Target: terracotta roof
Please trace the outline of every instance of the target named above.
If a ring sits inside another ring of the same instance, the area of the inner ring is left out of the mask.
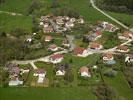
[[[49,46],[50,49],[54,49],[58,47],[57,46],[56,44],[53,44]]]
[[[90,42],[89,44],[89,48],[93,49],[101,47],[100,46],[100,44],[96,42]]]
[[[106,27],[106,29],[110,30],[113,26],[112,24],[107,24]]]
[[[40,68],[41,69],[35,69],[34,72],[38,74],[42,74],[45,73],[45,70]]]
[[[46,35],[45,40],[52,40],[53,39],[52,36],[47,36]]]
[[[117,45],[117,49],[123,50],[126,51],[128,50],[128,47],[123,45],[119,45],[118,47]]]
[[[53,59],[53,60],[62,58],[64,56],[61,54],[53,54],[49,57]]]
[[[84,66],[80,68],[79,71],[81,73],[85,72],[88,73],[89,72],[89,68],[85,66]]]
[[[75,55],[80,54],[82,54],[85,49],[81,47],[78,47],[74,48],[73,52]]]
[[[96,30],[98,31],[94,32],[94,35],[97,36],[101,35],[101,31],[100,30]]]
[[[113,57],[112,53],[108,53],[110,52],[103,54],[103,57],[108,57],[106,58],[111,59]]]

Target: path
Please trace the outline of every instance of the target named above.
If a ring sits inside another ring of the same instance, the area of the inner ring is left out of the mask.
[[[94,4],[94,0],[90,0],[90,2],[93,8],[100,12],[101,13],[115,22],[124,28],[130,30],[129,27],[128,27],[116,19],[106,13],[100,9]]]
[[[14,12],[10,12],[4,11],[0,11],[0,13],[9,14],[7,15],[16,16],[23,16],[23,14]]]

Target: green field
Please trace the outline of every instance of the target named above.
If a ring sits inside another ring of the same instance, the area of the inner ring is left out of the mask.
[[[120,21],[126,25],[132,28],[133,28],[133,15],[129,14],[119,13],[111,12],[107,12],[108,14]]]
[[[0,91],[0,99],[3,100],[88,100],[88,97],[91,100],[96,100],[96,97],[91,94],[88,90],[90,89],[88,88],[1,88]]]
[[[5,3],[2,3],[0,6],[0,10],[10,12],[24,13],[25,13],[28,7],[32,0],[12,0],[14,1],[10,0],[5,0]]]
[[[13,16],[5,14],[0,14],[0,21],[1,19],[0,24],[0,30],[2,30],[6,32],[11,32],[9,31],[16,27],[24,29],[28,31],[31,31],[32,24],[31,17],[27,16]]]

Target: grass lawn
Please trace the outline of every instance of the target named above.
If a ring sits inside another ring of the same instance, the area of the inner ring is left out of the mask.
[[[97,21],[98,20],[105,20],[109,21],[109,19],[105,17],[105,16],[98,12],[90,6],[90,1],[88,0],[81,0],[83,1],[79,0],[64,0],[60,2],[61,6],[67,6],[74,9],[75,10],[84,17],[87,22],[89,23],[93,23]]]
[[[132,28],[133,28],[133,15],[122,13],[111,12],[107,12],[108,14],[120,21],[126,25]]]
[[[121,43],[119,39],[118,38],[117,33],[114,33],[103,31],[102,36],[101,38],[97,40],[97,41],[101,43],[105,49],[111,48],[120,44]]]
[[[26,100],[24,99],[31,100],[60,100],[58,99],[63,100],[88,100],[88,97],[91,100],[97,100],[95,96],[91,93],[89,88],[0,88],[0,99],[3,100]]]
[[[1,19],[0,24],[0,30],[6,31],[7,32],[11,32],[9,31],[16,27],[19,27],[26,30],[30,32],[31,31],[32,23],[31,18],[28,16],[12,16],[5,14],[0,14],[0,21]]]
[[[14,1],[10,0],[5,0],[5,3],[0,4],[0,10],[4,11],[13,12],[24,13],[26,11],[32,0],[12,0]]]

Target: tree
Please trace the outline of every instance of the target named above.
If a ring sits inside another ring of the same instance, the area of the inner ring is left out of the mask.
[[[65,80],[69,82],[73,82],[74,78],[74,76],[71,69],[67,69],[65,74],[64,79]]]

